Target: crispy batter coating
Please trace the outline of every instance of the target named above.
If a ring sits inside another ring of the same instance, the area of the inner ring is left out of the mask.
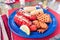
[[[40,25],[38,20],[34,20],[33,23],[33,24],[37,26],[37,28],[40,28]]]
[[[38,15],[37,18],[38,20],[46,23],[50,23],[51,21],[50,15],[48,14],[44,14],[42,15]]]
[[[48,28],[48,25],[47,24],[43,22],[39,22],[41,28],[46,29]]]
[[[37,32],[42,33],[43,33],[47,30],[43,29],[38,29]]]

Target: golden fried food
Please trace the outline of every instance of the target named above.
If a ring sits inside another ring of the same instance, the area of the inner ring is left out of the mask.
[[[37,32],[42,33],[46,31],[45,29],[38,29]]]
[[[48,29],[48,25],[46,23],[39,21],[40,27],[43,29]]]
[[[33,24],[37,26],[37,28],[40,28],[40,25],[38,20],[34,20],[33,23]]]
[[[50,23],[51,21],[50,15],[48,14],[44,14],[42,15],[38,15],[37,18],[38,20],[43,22]]]

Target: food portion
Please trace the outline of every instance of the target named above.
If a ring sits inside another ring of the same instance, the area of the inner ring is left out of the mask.
[[[36,31],[37,30],[37,26],[35,25],[31,25],[30,27],[30,31]]]
[[[24,11],[26,12],[30,12],[37,9],[36,8],[35,6],[30,6],[28,7],[24,7]]]
[[[19,28],[26,33],[28,35],[30,35],[30,30],[28,26],[24,25],[23,25]]]
[[[38,15],[37,18],[39,21],[48,23],[51,22],[51,19],[49,14],[45,14],[41,15]]]
[[[23,15],[30,20],[36,20],[36,16],[35,15],[31,15],[28,13],[24,13]]]
[[[16,23],[16,24],[20,26],[26,24],[24,25],[30,26],[32,23],[30,20],[25,17],[20,13],[17,13],[14,18],[14,20]]]
[[[28,35],[30,35],[31,32],[35,32],[44,33],[48,28],[48,23],[52,22],[51,18],[49,14],[44,13],[43,9],[36,9],[38,10],[33,10],[29,12],[28,10],[28,12],[24,10],[22,11],[17,12],[17,13],[14,18],[15,23],[19,26],[20,26],[20,29]]]
[[[40,24],[38,20],[34,20],[33,23],[33,24],[37,26],[37,28],[40,28]]]
[[[46,31],[45,29],[38,29],[37,32],[42,33]]]
[[[37,26],[37,28],[43,29],[47,29],[48,27],[48,25],[46,23],[36,20],[32,22],[34,23],[33,24]]]
[[[37,16],[40,15],[44,14],[43,9],[40,9],[36,10],[31,11],[31,13],[29,14]]]

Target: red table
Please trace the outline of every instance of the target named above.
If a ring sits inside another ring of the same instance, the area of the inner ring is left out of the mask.
[[[60,18],[59,20],[60,16],[60,15],[56,13],[56,12],[49,8],[48,7],[48,11],[54,14],[58,22],[58,24],[56,30],[50,35],[44,38],[38,38],[34,39],[33,37],[33,39],[25,38],[19,36],[12,32],[12,33],[14,40],[49,40],[49,38],[51,38],[58,34],[60,34],[60,24],[59,26],[60,22]],[[9,11],[9,15],[15,10],[18,8],[14,8],[10,10]]]

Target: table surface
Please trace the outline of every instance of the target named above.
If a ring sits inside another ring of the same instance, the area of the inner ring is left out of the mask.
[[[44,38],[37,38],[39,39],[35,38],[37,39],[31,38],[33,39],[28,38],[24,38],[19,36],[12,32],[12,33],[14,40],[48,40],[53,37],[57,35],[58,34],[60,34],[60,24],[59,26],[60,22],[60,18],[59,20],[60,16],[60,15],[54,11],[52,9],[48,8],[48,11],[52,13],[53,13],[56,18],[58,22],[56,30],[50,35]],[[12,9],[11,9],[7,12],[9,12],[8,15],[11,15],[12,12],[18,8],[14,8]]]

